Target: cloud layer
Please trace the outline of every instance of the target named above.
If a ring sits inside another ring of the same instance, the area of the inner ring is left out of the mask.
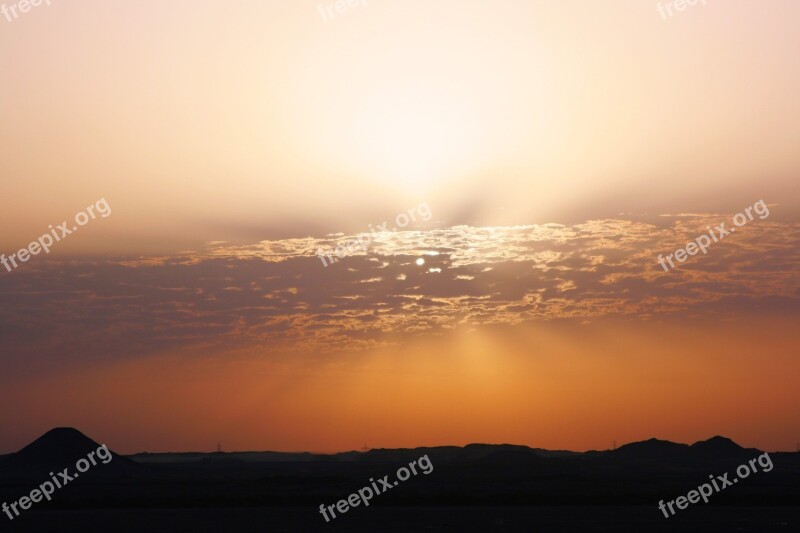
[[[598,220],[570,226],[453,227],[423,231],[386,232],[377,236],[367,251],[358,250],[326,268],[314,253],[354,239],[345,235],[262,242],[244,247],[212,242],[205,250],[172,256],[92,260],[50,260],[38,257],[13,273],[0,275],[0,293],[5,304],[0,312],[0,335],[5,341],[8,362],[32,359],[132,356],[185,347],[263,347],[264,352],[295,349],[322,351],[369,348],[417,335],[439,334],[455,328],[521,324],[529,321],[615,317],[649,320],[661,317],[735,316],[751,312],[800,312],[800,277],[796,271],[800,252],[800,225],[757,219],[710,247],[708,255],[697,254],[667,273],[657,263],[658,254],[668,254],[725,220],[725,216],[694,214],[642,220],[626,219]]]

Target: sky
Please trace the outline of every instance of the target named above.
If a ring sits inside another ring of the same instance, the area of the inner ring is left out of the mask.
[[[50,249],[0,271],[0,405],[0,450],[14,452],[54,426],[73,426],[122,453],[225,449],[335,452],[370,447],[403,447],[505,442],[583,451],[654,437],[689,443],[719,434],[765,450],[794,450],[800,435],[797,320],[800,313],[800,151],[799,3],[789,0],[709,0],[662,17],[656,1],[359,1],[341,13],[318,1],[51,1],[16,16],[0,16],[0,251],[6,258],[52,234]],[[672,268],[659,260],[722,224],[736,230]]]

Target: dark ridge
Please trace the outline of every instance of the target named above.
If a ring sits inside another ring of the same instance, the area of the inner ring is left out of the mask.
[[[691,445],[691,449],[701,450],[724,451],[744,451],[745,449],[727,437],[715,436],[703,441],[699,441]]]
[[[732,440],[728,438],[720,436],[715,436],[704,441],[699,441],[691,445],[691,449],[694,454],[703,458],[715,458],[720,459],[729,458],[733,459],[748,456],[751,458],[763,452],[756,449],[750,448],[743,448]]]
[[[617,461],[619,460],[644,463],[649,462],[682,461],[688,458],[690,449],[689,445],[675,443],[668,441],[652,438],[645,441],[630,443],[608,452],[603,457],[608,460]]]
[[[652,438],[645,441],[635,442],[624,445],[608,453],[620,456],[633,456],[648,455],[654,453],[663,453],[672,454],[685,452],[689,447],[685,444],[681,444],[668,441]]]
[[[526,449],[504,448],[490,453],[477,460],[484,464],[521,466],[528,465],[539,465],[546,461],[546,459],[541,458],[530,449]]]
[[[16,453],[5,456],[2,465],[1,476],[15,478],[19,477],[46,478],[49,471],[60,471],[67,468],[73,471],[78,460],[87,458],[90,453],[98,450],[102,446],[73,427],[59,427],[49,431]],[[92,478],[111,476],[130,473],[140,468],[138,464],[109,450],[113,459],[104,464],[98,455],[94,455],[97,465],[92,466]]]
[[[16,458],[31,463],[42,463],[57,462],[74,463],[77,459],[100,447],[100,445],[77,430],[69,427],[53,428],[15,454]]]

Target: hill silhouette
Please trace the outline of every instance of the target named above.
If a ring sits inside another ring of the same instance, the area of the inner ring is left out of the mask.
[[[728,437],[715,436],[709,439],[697,442],[691,445],[672,442],[653,438],[645,441],[630,443],[608,452],[602,453],[600,457],[605,461],[617,464],[626,464],[642,466],[649,465],[689,465],[712,464],[720,462],[739,461],[752,458],[762,453],[759,449],[741,447]]]
[[[689,446],[685,444],[681,444],[668,441],[652,438],[648,440],[626,444],[618,448],[607,453],[610,459],[639,462],[686,460],[689,456]]]
[[[76,463],[79,459],[85,458],[92,452],[96,452],[101,445],[74,428],[68,427],[60,427],[52,429],[17,452],[3,457],[0,463],[0,476],[7,477],[42,477],[50,471],[60,471],[66,468],[73,470]],[[136,463],[109,450],[113,459],[105,465],[98,457],[97,462],[102,468],[93,467],[98,471],[97,475],[105,476],[126,473],[139,468]]]
[[[729,438],[720,436],[715,436],[707,440],[696,442],[690,446],[691,451],[696,454],[701,454],[706,456],[721,457],[744,457],[742,456],[752,457],[756,454],[761,453],[758,449],[746,448],[742,447]]]
[[[690,445],[655,439],[626,444],[618,449],[582,452],[554,451],[509,444],[485,444],[358,451],[330,454],[268,452],[144,453],[124,457],[114,454],[111,463],[99,464],[55,494],[53,502],[40,502],[20,525],[30,524],[30,531],[150,531],[154,524],[175,524],[164,531],[257,531],[267,523],[278,531],[446,531],[435,524],[447,524],[447,531],[507,531],[556,530],[542,526],[542,516],[559,523],[585,512],[592,514],[578,528],[557,530],[591,530],[596,521],[614,523],[613,531],[666,531],[668,524],[656,506],[659,500],[687,492],[713,474],[730,473],[762,452],[744,448],[726,437],[716,436]],[[766,517],[786,523],[800,523],[800,453],[770,453],[775,470],[751,475],[743,482],[715,496],[714,505],[699,507],[704,513],[729,520],[727,531]],[[76,461],[97,450],[99,444],[73,428],[54,428],[16,453],[0,458],[0,501],[17,501],[21,495],[50,477],[48,471],[74,470]],[[433,467],[428,473],[420,472],[373,500],[370,510],[337,518],[343,529],[330,528],[316,511],[319,504],[336,502],[375,479],[395,476],[399,469],[427,454]],[[638,525],[628,529],[617,527],[633,513],[641,516]],[[405,522],[409,527],[387,528],[385,524]],[[497,529],[513,520],[521,527]],[[684,529],[680,531],[712,531],[708,528]],[[72,527],[62,527],[66,518]]]
[[[112,451],[113,463],[135,467],[144,464],[173,464],[214,461],[273,462],[315,462],[322,461],[379,463],[410,461],[427,454],[438,462],[472,462],[476,461],[538,463],[538,459],[594,459],[635,464],[653,462],[662,463],[740,458],[744,456],[751,457],[762,452],[756,449],[742,447],[729,438],[720,435],[690,445],[653,438],[626,444],[614,450],[579,452],[560,450],[555,451],[521,445],[472,443],[465,446],[447,446],[393,449],[389,448],[372,449],[365,452],[353,451],[330,454],[318,454],[306,452],[289,452],[259,451],[218,453],[188,452],[140,453],[126,458]],[[100,444],[72,427],[60,427],[52,429],[17,452],[0,457],[0,464],[7,470],[12,467],[59,466],[65,467],[99,448]]]
[[[33,463],[55,462],[64,463],[75,462],[78,458],[100,447],[98,443],[87,437],[76,429],[68,427],[61,427],[52,429],[16,453],[17,459]]]

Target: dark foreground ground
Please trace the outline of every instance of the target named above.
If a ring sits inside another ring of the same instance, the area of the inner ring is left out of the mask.
[[[118,457],[82,471],[81,476],[54,492],[51,502],[38,502],[12,520],[0,512],[0,531],[105,533],[204,532],[573,532],[800,532],[800,453],[767,453],[741,447],[728,439],[717,437],[690,445],[651,440],[627,445],[616,450],[579,453],[503,445],[482,445],[354,452],[333,455],[291,454],[271,452],[148,454]],[[55,429],[15,454],[0,457],[0,502],[15,503],[63,468],[75,474],[76,461],[99,446],[73,429]],[[659,500],[670,501],[727,472],[731,485],[666,519],[658,508]],[[332,505],[385,476],[388,484],[365,506],[354,507],[327,523],[319,511],[320,504]],[[751,461],[759,465],[754,472],[735,480],[737,467]],[[417,473],[399,481],[399,471],[415,462]]]
[[[513,507],[401,507],[371,507],[367,509],[358,509],[327,524],[313,507],[297,508],[160,509],[53,511],[32,512],[10,528],[4,523],[3,531],[45,532],[50,531],[83,533],[134,532],[162,533],[184,532],[372,532],[608,532],[777,532],[786,533],[800,531],[800,507],[753,508],[711,507],[690,508],[666,520],[655,506]]]

